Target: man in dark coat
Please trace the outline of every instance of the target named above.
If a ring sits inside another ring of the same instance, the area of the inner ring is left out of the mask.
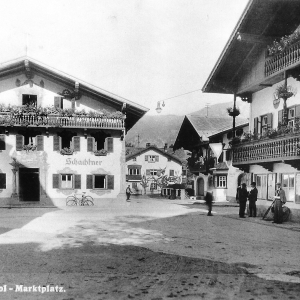
[[[284,191],[281,187],[281,183],[276,183],[276,188],[274,206],[274,219],[273,223],[276,223],[281,224],[283,221],[283,212],[282,205],[286,203],[286,196]]]
[[[251,190],[250,190],[248,198],[249,198],[249,217],[256,217],[256,203],[257,199],[258,191],[256,187],[256,183],[254,182],[252,182],[251,185]]]
[[[239,217],[241,218],[245,218],[245,212],[248,195],[248,192],[246,188],[246,184],[244,183],[243,183],[241,188],[240,188],[238,196],[239,204]]]
[[[207,216],[212,216],[212,212],[211,214],[212,209],[213,195],[213,191],[210,189],[209,189],[206,194],[205,198],[206,204],[208,207],[208,212]]]

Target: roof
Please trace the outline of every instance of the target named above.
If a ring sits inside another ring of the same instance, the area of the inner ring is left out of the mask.
[[[228,170],[229,168],[226,162],[221,162],[219,163],[215,166],[216,170],[217,171]]]
[[[274,39],[293,32],[300,24],[300,1],[288,0],[249,0],[239,20],[215,65],[212,70],[202,89],[203,92],[216,93],[232,94],[237,91],[238,81],[240,77],[239,74],[244,71],[247,72],[249,68],[266,47],[267,44],[271,44]],[[244,35],[255,37],[257,39],[248,39],[248,41],[241,42],[240,39]],[[255,87],[257,91],[265,87],[259,85]]]
[[[238,120],[237,118],[236,122],[235,129],[237,129],[249,126],[249,122],[244,120],[245,119],[243,119]],[[216,135],[222,134],[227,132],[232,131],[232,123],[231,126],[226,127],[222,129],[216,133],[213,134],[208,137],[212,137]]]
[[[75,86],[75,82],[79,84],[79,92],[100,101],[107,103],[116,109],[121,111],[124,103],[126,104],[126,129],[129,130],[149,109],[136,103],[95,86],[68,74],[58,70],[32,58],[27,56],[23,56],[14,60],[6,62],[0,64],[0,79],[19,74],[25,73],[29,70],[35,74],[53,81],[58,82],[69,88],[74,90]]]
[[[200,117],[196,115],[187,115],[186,117],[190,122],[199,136],[200,137],[205,140],[206,140],[211,136],[221,132],[224,131],[224,128],[228,129],[228,128],[232,127],[232,119],[231,117],[223,118],[216,118]],[[238,119],[237,117],[236,122],[236,126],[238,126],[245,123],[245,119]]]
[[[132,154],[127,155],[126,158],[126,162],[133,158],[143,154],[151,150],[155,151],[161,155],[162,155],[172,160],[181,164],[182,162],[179,158],[168,153],[160,149],[155,146],[150,146],[146,148],[144,148]]]

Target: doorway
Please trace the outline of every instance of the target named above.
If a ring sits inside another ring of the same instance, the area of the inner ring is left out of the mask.
[[[37,168],[20,168],[19,171],[19,196],[21,201],[40,201],[40,188],[39,173],[39,169]]]
[[[198,196],[204,196],[204,182],[203,178],[198,178],[197,182],[197,186]]]
[[[258,192],[258,198],[261,199],[267,199],[267,175],[257,175],[256,178],[256,185]]]

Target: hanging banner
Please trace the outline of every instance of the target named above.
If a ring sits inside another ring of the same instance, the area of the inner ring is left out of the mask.
[[[210,143],[209,145],[213,152],[216,158],[218,159],[221,154],[223,150],[223,148],[222,143]]]

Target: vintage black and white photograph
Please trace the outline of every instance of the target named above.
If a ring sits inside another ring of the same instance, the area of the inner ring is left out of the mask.
[[[0,300],[162,300],[175,299],[198,300],[300,300],[300,0],[7,0],[0,0]]]

